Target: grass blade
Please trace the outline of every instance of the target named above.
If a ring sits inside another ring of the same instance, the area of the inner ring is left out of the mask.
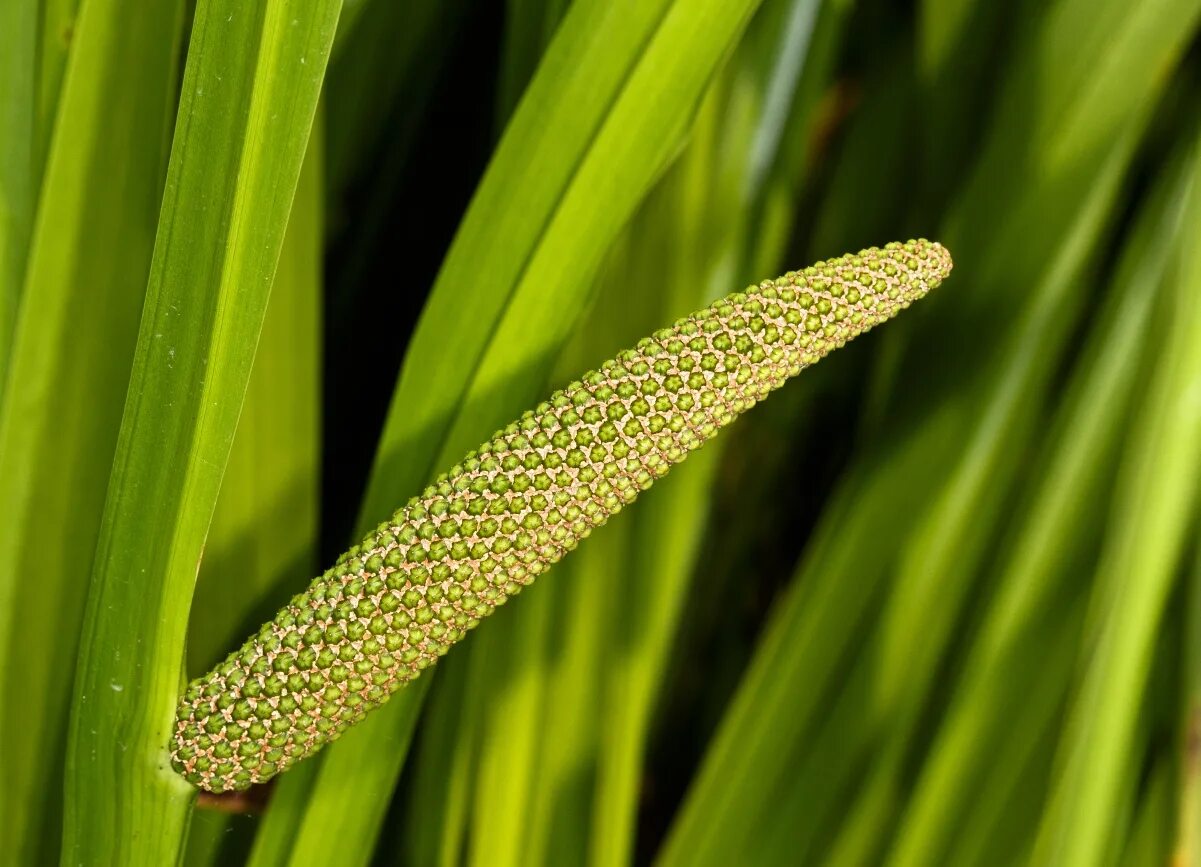
[[[507,0],[506,5],[504,40],[501,52],[501,63],[497,82],[496,117],[506,119],[511,116],[535,72],[536,68],[570,4],[567,0]]]
[[[887,414],[876,446],[861,456],[824,518],[797,583],[802,587],[785,603],[704,766],[663,855],[663,863],[718,863],[736,856],[751,821],[769,810],[770,781],[788,773],[776,756],[782,744],[808,742],[821,700],[862,634],[855,631],[893,566],[892,556],[916,525],[926,529],[909,544],[908,565],[894,595],[890,643],[879,650],[881,692],[863,721],[856,757],[901,714],[914,714],[934,674],[926,665],[940,662],[949,623],[974,572],[958,568],[957,553],[978,557],[990,522],[964,527],[963,521],[980,509],[996,510],[1008,468],[1020,451],[1059,351],[1070,334],[1063,326],[1077,315],[1080,292],[1070,278],[1046,282],[1062,291],[1018,301],[1011,293],[1042,284],[1049,265],[1075,247],[1076,270],[1096,243],[1133,148],[1144,104],[1161,91],[1161,80],[1139,63],[1144,53],[1170,61],[1182,50],[1185,36],[1145,9],[1115,1],[1102,16],[1129,16],[1120,52],[1105,41],[1113,31],[1089,31],[1089,39],[1073,48],[1072,68],[1105,57],[1104,72],[1082,92],[1085,106],[1105,101],[1095,118],[1070,103],[1075,91],[1055,92],[1065,102],[1059,114],[1031,116],[1019,97],[1043,67],[1036,45],[1066,38],[1097,5],[1079,0],[1057,6],[1010,76],[1007,98],[999,103],[990,141],[953,216],[948,245],[973,279],[971,299],[944,292],[900,332],[914,334],[897,382],[923,382],[922,393]],[[1022,184],[1014,170],[1033,171],[1035,158],[1057,181]],[[1043,334],[1038,359],[1003,354],[1006,346],[1019,350]],[[1048,155],[1068,146],[1089,158],[1054,162],[1040,147],[1045,140]],[[1189,1],[1176,10],[1178,20],[1195,21],[1198,5]],[[923,552],[938,557],[939,568],[921,569]],[[932,504],[928,516],[914,515],[914,501]],[[913,646],[911,635],[929,633],[932,641]],[[895,649],[904,634],[906,643],[899,657]],[[915,650],[928,662],[912,661]]]
[[[1020,705],[1026,711],[1036,704],[1030,675],[1056,668],[1034,660],[1061,656],[1046,653],[1046,632],[1075,634],[1067,626],[1077,605],[1070,583],[1089,558],[1085,550],[1093,545],[1103,518],[1093,507],[1104,498],[1139,371],[1149,330],[1150,315],[1178,233],[1191,178],[1182,164],[1167,174],[1157,197],[1147,205],[1133,233],[1109,295],[1108,307],[1090,339],[1051,435],[1052,455],[1034,476],[1038,490],[1022,510],[1022,526],[1003,547],[1011,552],[995,582],[999,588],[973,643],[956,695],[910,800],[890,864],[915,866],[945,859],[947,842],[961,829],[970,791],[1003,789],[1003,768],[1021,766],[998,744],[1006,742],[1002,729],[1037,737],[1059,708],[1066,682],[1050,693],[1044,726],[1016,724],[1009,710]],[[973,804],[973,820],[987,812],[983,802]]]
[[[170,863],[178,859],[193,790],[169,769],[166,747],[180,683],[186,620],[194,579],[236,425],[340,7],[338,0],[313,4],[274,1],[250,11],[235,3],[207,0],[196,11],[165,197],[129,392],[101,530],[82,640],[67,764],[65,858],[76,862],[102,851],[121,863]]]
[[[1179,782],[1177,794],[1177,823],[1174,863],[1194,866],[1201,858],[1201,750],[1196,745],[1201,742],[1201,548],[1197,548],[1185,590],[1185,660],[1183,666],[1184,683],[1183,730],[1180,740]]]
[[[1165,758],[1156,763],[1137,809],[1132,830],[1120,861],[1122,867],[1139,867],[1143,865],[1172,863],[1186,865],[1191,862],[1184,860],[1174,860],[1169,843],[1173,835],[1172,792],[1172,769],[1170,761]]]
[[[166,162],[166,138],[174,105],[182,3],[161,3],[145,14],[135,14],[127,1],[94,0],[76,25],[73,54],[62,97],[63,116],[49,160],[27,269],[20,269],[27,286],[13,348],[9,385],[0,404],[0,568],[0,736],[5,744],[5,784],[0,790],[0,838],[18,863],[54,862],[61,835],[62,759],[83,603],[79,567],[93,558],[144,294]],[[31,183],[37,176],[31,158],[25,168]]]
[[[34,170],[35,127],[37,104],[36,76],[39,0],[14,0],[0,7],[0,398],[4,392],[12,339],[23,282],[37,194]]]
[[[69,58],[74,49],[78,30],[84,17],[81,0],[41,0],[37,54],[39,63],[37,75],[38,99],[38,114],[36,122],[34,177],[40,177],[55,131],[63,85]]]
[[[319,123],[314,130],[305,154],[247,390],[206,543],[206,553],[197,577],[188,634],[188,673],[201,674],[239,645],[245,633],[303,587],[316,567],[320,469],[320,337],[323,158]]]
[[[1135,417],[1131,440],[1123,456],[1118,490],[1099,569],[1079,689],[1061,745],[1059,778],[1040,830],[1033,864],[1087,865],[1098,864],[1111,839],[1138,712],[1129,697],[1144,693],[1157,628],[1164,610],[1195,505],[1201,461],[1196,445],[1201,439],[1201,405],[1195,397],[1201,385],[1201,260],[1192,244],[1182,244],[1175,273],[1170,275],[1161,312],[1164,334],[1145,397]],[[1182,237],[1194,239],[1201,230],[1201,185],[1194,184]]]
[[[320,339],[323,153],[319,123],[314,127],[300,175],[247,392],[213,518],[193,600],[187,647],[189,677],[204,672],[237,646],[245,632],[264,619],[293,593],[303,588],[316,567],[320,469]],[[245,853],[230,850],[249,841],[227,814],[215,812],[195,816],[188,839],[188,867],[231,862]]]

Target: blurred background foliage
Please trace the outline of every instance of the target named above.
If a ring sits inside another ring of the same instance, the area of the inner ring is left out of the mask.
[[[0,5],[0,702],[0,848],[13,863],[326,865],[939,864],[1130,865],[1201,863],[1201,189],[1199,0],[507,0],[268,0],[252,6],[230,0],[11,0]],[[339,744],[247,797],[197,800],[162,764],[179,682],[208,668],[359,534],[538,397],[659,326],[745,284],[833,255],[916,235],[941,239],[957,260],[951,281],[897,321],[831,357],[740,421]]]

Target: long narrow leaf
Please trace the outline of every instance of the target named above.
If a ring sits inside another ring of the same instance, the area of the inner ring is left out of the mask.
[[[918,517],[925,531],[911,547],[877,671],[882,693],[860,736],[859,751],[890,724],[891,711],[915,715],[945,646],[949,623],[975,573],[956,569],[955,551],[981,554],[988,522],[964,524],[982,502],[995,514],[1004,488],[981,469],[1013,467],[1057,354],[1069,336],[1062,320],[1080,300],[1070,280],[1055,284],[1069,289],[1056,305],[1052,296],[1015,303],[1011,293],[1037,285],[1048,269],[1050,244],[1064,245],[1082,212],[1093,211],[1092,225],[1102,224],[1110,205],[1097,199],[1097,189],[1108,187],[1110,200],[1133,146],[1130,132],[1113,164],[1114,138],[1132,125],[1162,82],[1139,62],[1144,50],[1171,61],[1182,50],[1184,33],[1151,10],[1118,2],[1107,4],[1106,16],[1126,17],[1121,51],[1114,52],[1099,28],[1073,50],[1072,69],[1105,57],[1104,72],[1084,92],[1064,90],[1062,112],[1032,117],[1019,96],[1042,67],[1037,45],[1066,38],[1097,5],[1087,0],[1057,6],[1009,79],[1009,98],[999,103],[992,140],[953,217],[954,235],[964,247],[975,287],[970,299],[938,299],[925,316],[914,317],[918,334],[897,382],[922,382],[921,393],[896,391],[915,397],[891,415],[877,447],[860,458],[822,524],[843,527],[811,547],[803,586],[786,604],[794,620],[778,621],[747,684],[702,771],[663,857],[667,864],[736,858],[739,837],[729,826],[766,812],[772,787],[763,781],[787,773],[775,756],[783,743],[806,743],[822,698],[859,635],[849,627],[871,608],[873,587],[878,588]],[[1011,370],[998,354],[1006,343],[1013,348],[1038,345],[1040,353]],[[1035,159],[1056,175],[1056,182],[1014,183],[1015,164],[1032,173]],[[1046,141],[1048,149],[1070,147],[1080,158],[1070,163],[1044,156],[1035,142]],[[894,470],[912,461],[913,484],[895,488]],[[1176,20],[1194,22],[1201,5],[1183,2]],[[922,677],[925,686],[911,694],[905,690],[911,676]],[[922,570],[924,554],[937,557],[938,570]],[[1070,101],[1077,96],[1098,114],[1084,114]],[[1025,237],[1039,224],[1035,246]],[[1073,242],[1087,251],[1096,241]],[[930,638],[914,645],[913,634]],[[963,359],[948,365],[948,355]]]
[[[1033,664],[1046,650],[1038,638],[1046,630],[1069,631],[1057,618],[1082,557],[1079,552],[1096,538],[1087,528],[1100,518],[1090,506],[1102,501],[1135,385],[1152,310],[1179,229],[1191,179],[1183,165],[1168,173],[1158,195],[1145,208],[1110,291],[1109,305],[1079,363],[1060,416],[1052,428],[1053,454],[1036,476],[1038,491],[1023,512],[1022,527],[1004,548],[1010,553],[996,581],[999,589],[979,631],[961,678],[961,686],[914,792],[891,863],[919,865],[945,858],[944,845],[960,826],[969,793],[976,787],[1001,788],[999,778],[982,779],[982,766],[1016,765],[996,744],[1004,739],[1002,728],[1034,737],[1038,727],[1014,725],[1010,712],[1019,701],[1027,709],[1036,703],[1029,692],[1029,674],[1054,667]],[[1052,694],[1050,711],[1062,701],[1062,691]],[[971,812],[982,814],[985,806],[977,801]]]
[[[1193,243],[1183,243],[1160,313],[1166,324],[1161,348],[1125,454],[1106,545],[1103,551],[1078,695],[1062,743],[1060,776],[1041,828],[1034,859],[1035,864],[1088,865],[1097,864],[1111,839],[1139,706],[1129,698],[1143,693],[1155,638],[1185,541],[1201,476],[1201,403],[1196,399],[1201,386],[1201,259]],[[1182,237],[1192,239],[1201,231],[1201,185],[1194,185]]]
[[[0,839],[17,862],[53,862],[61,836],[62,762],[86,583],[83,577],[94,553],[148,272],[166,162],[166,140],[174,106],[182,2],[163,2],[139,13],[125,0],[93,0],[76,25],[72,58],[63,89],[61,122],[48,165],[25,278],[24,300],[15,336],[9,382],[0,405],[0,605],[0,736],[5,744],[5,785],[0,788]],[[32,156],[24,167],[32,183],[38,176]],[[20,145],[6,137],[3,147]]]
[[[316,563],[320,468],[320,309],[323,187],[321,123],[315,124],[302,167],[252,371],[197,580],[188,632],[187,659],[189,676],[201,673],[235,647],[243,633],[305,584]],[[232,857],[228,841],[234,826],[225,813],[194,817],[188,840],[188,867],[216,866]]]
[[[196,11],[165,197],[129,392],[98,546],[82,640],[67,766],[65,857],[73,862],[103,854],[118,862],[172,863],[178,857],[193,791],[169,768],[166,751],[180,679],[187,613],[195,576],[246,387],[339,9],[339,0],[310,4],[278,0],[253,9],[223,0],[207,0]]]
[[[34,157],[37,104],[36,76],[39,0],[13,0],[0,7],[0,398],[4,391],[13,334],[32,228],[37,193]]]

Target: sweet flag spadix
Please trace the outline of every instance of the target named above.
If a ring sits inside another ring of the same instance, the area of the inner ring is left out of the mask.
[[[944,280],[953,266],[948,251],[939,244],[918,239],[833,259],[732,294],[654,334],[550,397],[464,458],[350,550],[215,669],[190,684],[180,702],[171,744],[173,766],[189,781],[214,793],[265,781],[322,748],[432,664],[498,606],[527,585],[688,454],[784,382],[851,339],[890,318]]]

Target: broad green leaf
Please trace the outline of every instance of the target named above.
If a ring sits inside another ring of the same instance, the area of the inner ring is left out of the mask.
[[[276,0],[251,9],[225,0],[205,0],[196,8],[165,194],[131,380],[98,544],[82,637],[67,759],[65,860],[85,860],[99,853],[118,863],[171,863],[178,859],[194,790],[169,768],[166,748],[181,680],[187,617],[194,581],[245,391],[340,6],[338,0],[313,4]]]
[[[139,14],[125,0],[92,0],[74,28],[74,49],[63,89],[60,131],[50,154],[25,277],[24,301],[16,328],[9,383],[0,406],[0,606],[0,736],[5,744],[5,785],[0,788],[0,834],[5,850],[20,863],[53,862],[61,835],[62,762],[86,584],[86,566],[93,558],[147,278],[166,162],[166,139],[174,108],[182,3],[163,2]],[[31,183],[39,176],[28,154],[25,170]],[[5,136],[4,148],[19,143]],[[3,110],[23,111],[16,102]]]
[[[756,6],[755,0],[713,5],[713,0],[602,3],[596,1],[574,3],[514,116],[452,246],[406,356],[363,512],[376,518],[399,498],[395,492],[413,490],[440,465],[432,447],[451,440],[439,453],[452,461],[492,423],[468,394],[468,389],[512,411],[516,394],[538,396],[546,377],[519,377],[527,364],[550,358],[562,339],[562,324],[541,338],[546,324],[572,321],[547,302],[566,283],[586,283],[614,236],[678,146],[706,82]],[[471,435],[446,436],[455,420],[464,418],[460,403],[471,405]],[[504,393],[511,379],[514,394]],[[586,293],[578,292],[577,310]]]

